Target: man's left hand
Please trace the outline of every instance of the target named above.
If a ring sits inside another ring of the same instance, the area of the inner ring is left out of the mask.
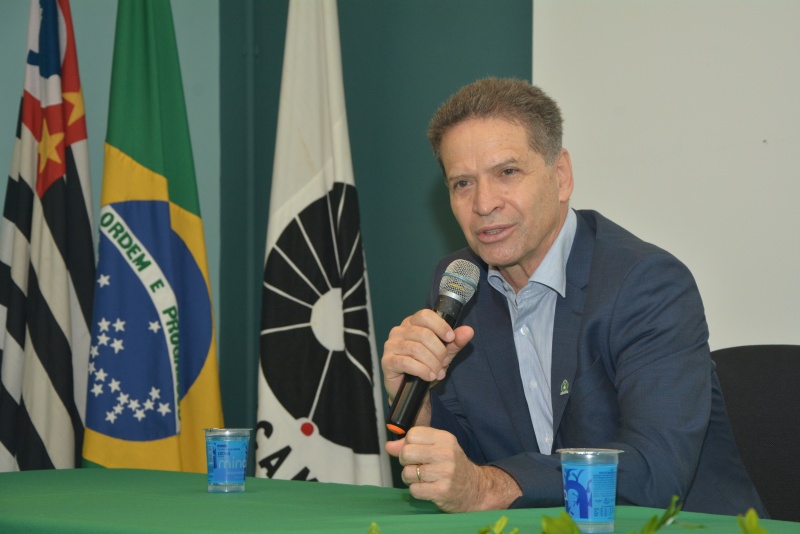
[[[402,479],[409,487],[411,494],[418,499],[430,500],[444,512],[459,512],[501,509],[507,508],[522,492],[516,481],[503,470],[492,466],[479,466],[469,460],[453,435],[448,432],[428,427],[412,427],[403,439],[387,442],[386,449],[389,454],[398,457],[403,468]]]

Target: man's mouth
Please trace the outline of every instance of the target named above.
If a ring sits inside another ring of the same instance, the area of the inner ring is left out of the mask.
[[[492,241],[502,237],[504,233],[506,233],[511,226],[494,226],[490,227],[481,229],[477,232],[477,237],[483,241]]]

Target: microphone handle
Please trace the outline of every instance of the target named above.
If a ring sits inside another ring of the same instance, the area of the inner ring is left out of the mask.
[[[405,375],[390,410],[386,426],[391,432],[402,436],[411,428],[418,415],[430,385],[427,381],[413,375],[405,374]],[[439,295],[433,310],[446,321],[451,328],[455,325],[463,305],[455,299],[445,295]]]

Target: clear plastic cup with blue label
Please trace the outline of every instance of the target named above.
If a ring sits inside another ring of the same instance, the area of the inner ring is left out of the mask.
[[[624,451],[613,449],[602,449],[579,448],[575,449],[559,449],[564,486],[565,507],[568,513],[583,533],[608,533],[614,531],[618,454]]]
[[[205,430],[208,473],[208,492],[245,492],[245,476],[251,429],[234,429],[213,428]]]

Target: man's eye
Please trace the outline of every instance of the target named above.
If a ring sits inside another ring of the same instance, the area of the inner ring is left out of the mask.
[[[510,176],[516,173],[517,170],[513,168],[506,168],[508,169],[503,169],[502,174],[505,176]]]
[[[469,182],[465,180],[459,180],[461,181],[457,181],[453,182],[452,187],[454,189],[459,189],[465,187],[469,184]]]

